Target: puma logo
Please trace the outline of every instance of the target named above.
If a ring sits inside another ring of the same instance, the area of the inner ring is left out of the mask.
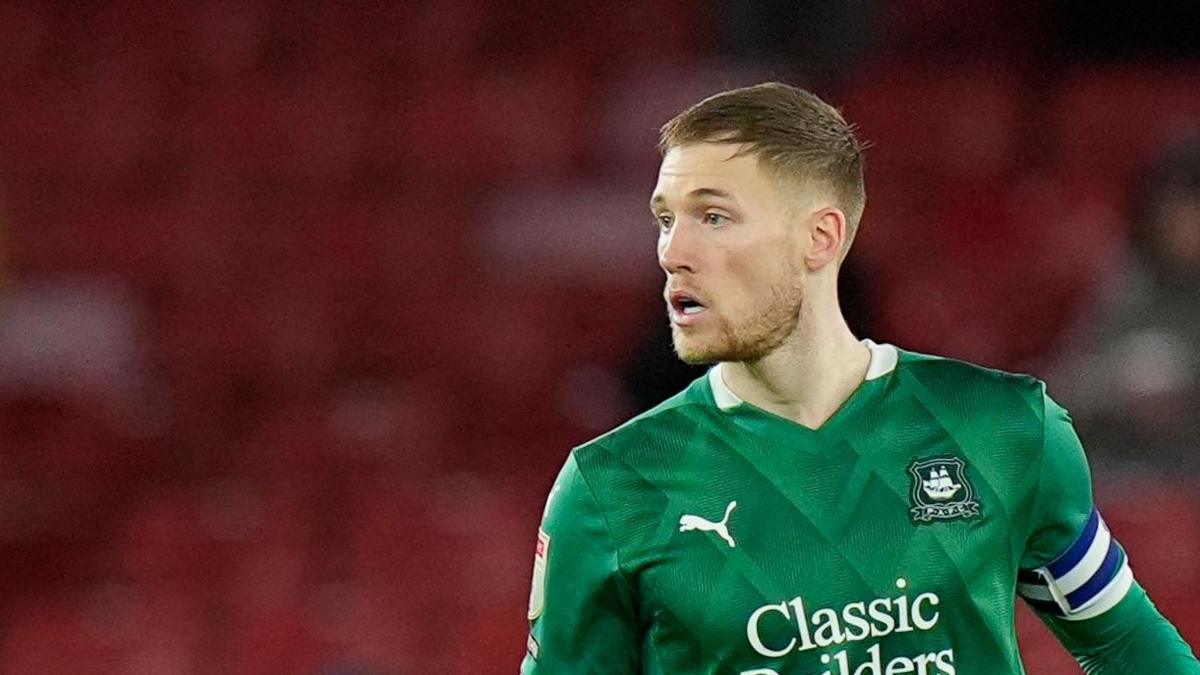
[[[731,513],[737,505],[737,501],[731,501],[726,508],[724,518],[720,521],[715,523],[698,516],[686,514],[681,517],[679,531],[683,532],[696,530],[716,532],[732,548],[736,547],[736,543],[730,535],[727,525]]]

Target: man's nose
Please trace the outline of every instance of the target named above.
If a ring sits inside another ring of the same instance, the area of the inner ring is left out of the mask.
[[[658,245],[658,260],[661,269],[668,274],[678,273],[684,271],[695,272],[696,258],[696,233],[686,222],[676,222],[668,232],[660,234]]]

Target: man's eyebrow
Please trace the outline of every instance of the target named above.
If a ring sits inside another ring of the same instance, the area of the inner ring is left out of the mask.
[[[730,199],[732,198],[731,194],[723,190],[715,188],[698,188],[688,193],[687,197],[691,198],[696,197],[714,197]],[[660,193],[652,197],[650,202],[651,208],[660,205],[666,201],[665,196]]]

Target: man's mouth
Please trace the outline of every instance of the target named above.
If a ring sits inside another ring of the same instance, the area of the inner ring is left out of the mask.
[[[668,300],[671,308],[676,315],[680,315],[688,317],[699,314],[705,311],[708,307],[697,296],[691,293],[682,291],[671,291],[668,296]]]

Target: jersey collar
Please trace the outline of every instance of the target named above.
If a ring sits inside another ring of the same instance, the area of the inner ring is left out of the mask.
[[[898,352],[896,347],[890,344],[878,344],[869,339],[859,341],[870,350],[870,360],[865,381],[877,379],[892,372],[896,367],[898,360]],[[725,383],[721,373],[723,364],[719,363],[708,371],[708,378],[715,402],[721,411],[728,411],[744,403]]]

